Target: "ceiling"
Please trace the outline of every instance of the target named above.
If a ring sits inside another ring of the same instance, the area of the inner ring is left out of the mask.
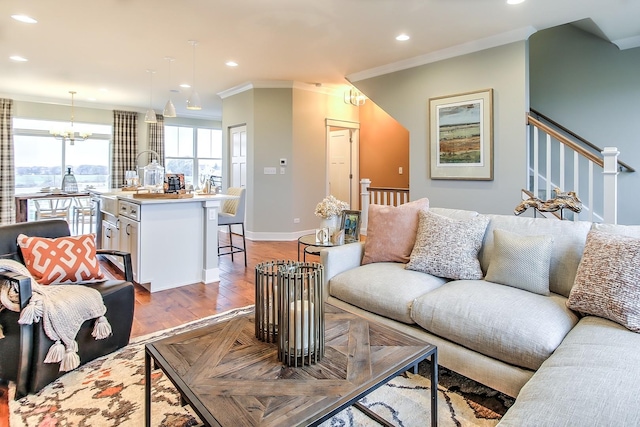
[[[640,46],[640,0],[528,0],[518,5],[507,5],[505,0],[140,0],[1,0],[0,5],[0,96],[20,100],[70,105],[70,90],[76,91],[76,105],[99,108],[122,108],[143,111],[149,106],[151,96],[155,110],[160,113],[170,94],[180,117],[220,119],[222,102],[219,93],[250,82],[289,81],[334,87],[365,77],[441,57],[440,53],[453,54],[459,46],[477,50],[517,38],[521,39],[538,30],[582,20],[582,27],[624,48]],[[186,110],[186,101],[191,89],[179,88],[179,83],[194,83],[203,105],[200,111]],[[26,14],[37,20],[36,24],[21,23],[11,18],[12,14]],[[188,40],[197,40],[194,81],[193,49]],[[402,42],[394,40],[399,33],[407,33],[412,39]],[[13,55],[25,57],[28,62],[15,62],[8,58]],[[224,64],[231,59],[240,65],[232,68]],[[155,70],[152,83],[147,69]],[[176,58],[171,65],[164,57]]]

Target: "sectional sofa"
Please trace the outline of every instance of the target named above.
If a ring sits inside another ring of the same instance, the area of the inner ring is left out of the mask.
[[[640,426],[640,394],[636,393],[640,376],[640,226],[621,226],[503,215],[482,215],[477,212],[428,207],[428,201],[424,199],[396,208],[371,205],[366,241],[325,249],[320,254],[325,270],[325,296],[328,303],[379,321],[437,345],[441,365],[517,399],[501,421],[502,426]]]

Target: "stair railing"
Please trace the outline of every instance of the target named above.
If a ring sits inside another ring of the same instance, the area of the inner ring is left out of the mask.
[[[617,223],[617,199],[618,151],[616,147],[604,147],[598,156],[550,125],[538,119],[531,114],[527,114],[527,123],[530,127],[529,138],[529,191],[541,199],[553,198],[552,188],[558,187],[563,191],[575,191],[583,202],[583,211],[578,215],[574,215],[573,220],[581,219],[598,222]],[[596,181],[593,174],[596,168],[603,176],[602,180]],[[601,192],[600,203],[596,203],[595,190]],[[634,169],[624,165],[630,172]],[[541,136],[545,143],[540,142]]]
[[[371,180],[367,178],[360,179],[361,191],[361,234],[366,235],[366,231],[368,219],[368,209],[370,204],[374,204],[392,206],[398,206],[409,202],[409,188],[371,187]]]

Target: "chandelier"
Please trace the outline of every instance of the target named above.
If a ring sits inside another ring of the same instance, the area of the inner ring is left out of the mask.
[[[74,131],[74,95],[77,93],[74,91],[68,91],[71,95],[71,116],[70,127],[64,131],[55,130],[51,130],[50,133],[55,139],[62,140],[63,142],[69,140],[70,145],[74,145],[76,140],[81,141],[85,140],[92,135],[90,132],[84,132],[80,133]]]

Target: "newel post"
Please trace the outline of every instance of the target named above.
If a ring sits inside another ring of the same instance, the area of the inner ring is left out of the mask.
[[[603,210],[603,218],[605,223],[617,224],[617,185],[618,165],[618,158],[619,152],[616,147],[605,147],[602,153],[604,162],[603,173],[603,192],[604,190],[603,199],[604,203]]]
[[[371,183],[371,179],[364,178],[360,180],[361,190],[361,230],[359,234],[366,235],[367,226],[368,218],[368,209],[370,202],[370,198],[369,187]]]

